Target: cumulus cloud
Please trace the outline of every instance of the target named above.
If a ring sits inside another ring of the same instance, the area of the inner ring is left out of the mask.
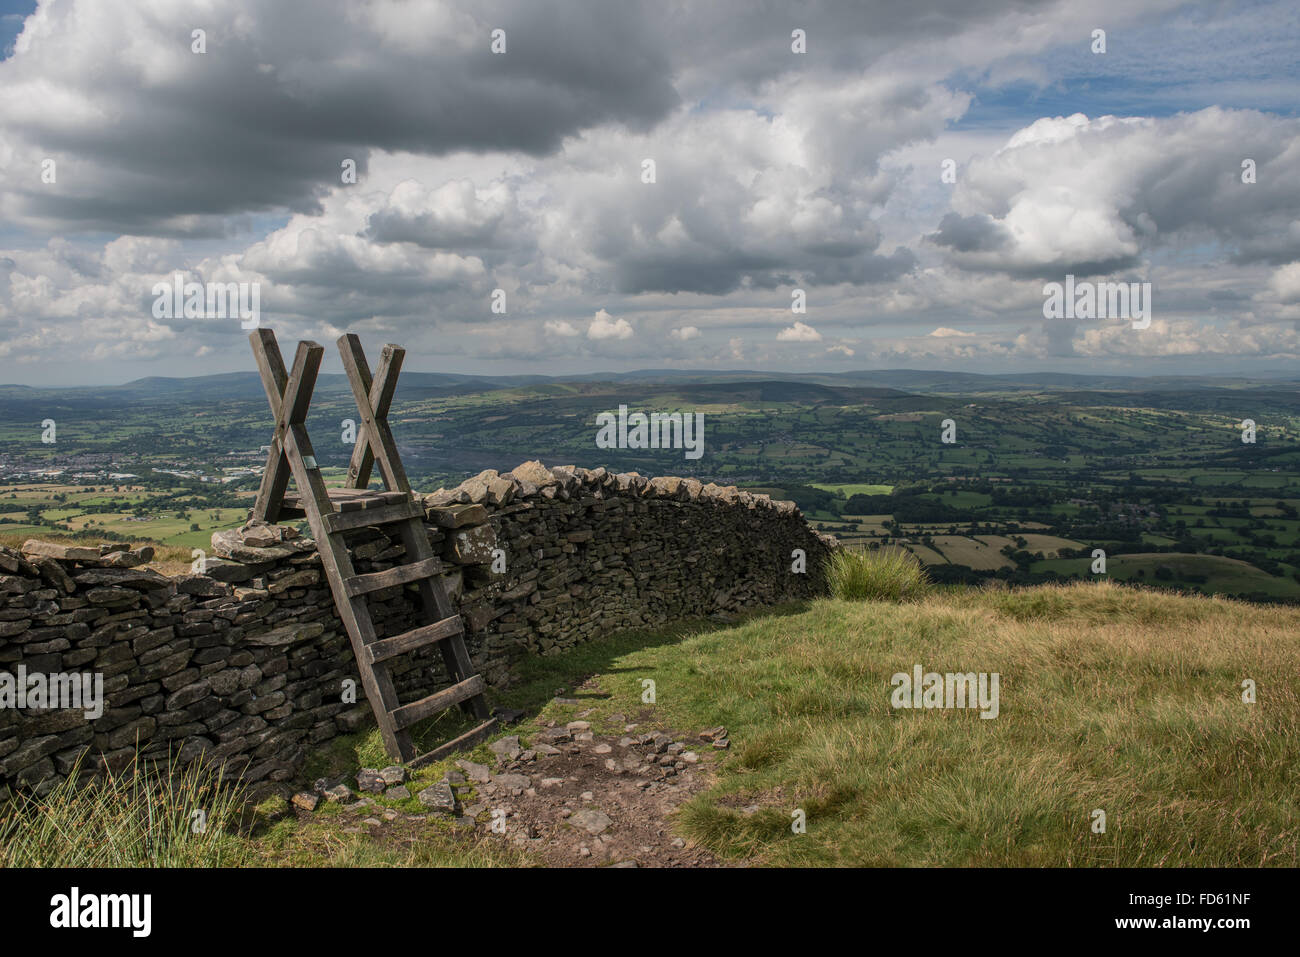
[[[1267,291],[1275,301],[1286,304],[1300,303],[1300,262],[1294,262],[1278,268],[1269,279]]]
[[[778,341],[797,342],[814,342],[821,341],[822,336],[816,329],[800,321],[795,321],[793,325],[781,330],[776,337]]]
[[[594,340],[605,340],[609,339],[624,340],[632,338],[634,334],[631,324],[624,318],[614,318],[606,310],[600,309],[591,322],[587,331],[587,338]]]
[[[581,334],[579,330],[571,323],[565,320],[548,320],[544,322],[544,330],[553,335],[563,337],[575,337]]]
[[[1287,262],[1300,256],[1300,193],[1292,185],[1300,179],[1300,120],[1250,111],[1213,108],[1162,118],[1087,117],[1081,114],[1040,119],[1015,133],[994,155],[972,159],[953,193],[953,207],[928,238],[962,268],[1029,276],[1109,273],[1135,267],[1150,251],[1171,245],[1214,242],[1227,247],[1236,261]],[[1242,157],[1254,159],[1256,182],[1242,182]]]
[[[673,329],[669,332],[671,337],[680,341],[688,341],[700,337],[700,330],[694,326],[688,325]]]
[[[0,63],[0,120],[12,145],[3,165],[11,182],[38,184],[9,191],[8,214],[93,228],[222,234],[222,216],[254,210],[316,211],[323,190],[340,182],[342,161],[352,158],[363,178],[373,149],[439,155],[463,149],[551,153],[566,136],[611,120],[642,128],[662,117],[678,103],[660,33],[643,4],[603,7],[595,16],[588,3],[536,4],[461,0],[414,4],[385,0],[364,4],[335,0],[240,1],[217,4],[202,14],[181,4],[115,5],[80,0],[43,2],[18,39],[13,57]],[[54,189],[43,188],[30,172],[48,155],[66,171]],[[497,27],[507,30],[507,53],[493,55],[489,35]],[[191,30],[206,29],[206,53],[192,53]]]

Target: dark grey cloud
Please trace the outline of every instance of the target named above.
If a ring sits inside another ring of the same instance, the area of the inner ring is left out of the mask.
[[[345,0],[230,0],[209,12],[184,6],[138,9],[80,0],[54,0],[42,7],[15,55],[0,64],[0,125],[19,148],[9,164],[10,217],[52,220],[69,228],[160,235],[223,235],[233,214],[282,210],[318,213],[323,193],[339,183],[341,161],[352,158],[364,178],[373,149],[435,155],[465,150],[550,155],[567,138],[607,123],[645,131],[667,116],[687,95],[718,103],[758,96],[779,77],[857,75],[908,43],[956,37],[975,26],[1042,13],[1054,5],[1044,0],[947,0],[928,3],[821,0],[769,7],[739,0],[688,5],[653,2],[474,0],[350,3]],[[894,104],[879,103],[855,130],[826,130],[840,138],[829,146],[846,156],[896,146],[893,112],[918,116],[920,89],[898,88]],[[31,166],[47,155],[65,160],[57,185],[40,184]],[[809,55],[792,55],[789,36],[795,27],[808,32]],[[490,31],[506,30],[506,54],[490,52]],[[207,53],[190,53],[193,29],[206,29]],[[912,132],[933,133],[930,123]]]
[[[946,213],[940,222],[938,230],[925,238],[939,246],[949,248],[958,252],[994,252],[1007,248],[1013,240],[1005,226],[987,214],[964,216],[954,212]]]
[[[439,154],[460,150],[505,150],[539,155],[555,150],[564,137],[609,121],[641,129],[667,114],[678,102],[666,53],[649,42],[656,36],[643,6],[576,1],[562,4],[454,3],[427,24],[416,15],[402,37],[403,6],[296,0],[232,3],[221,17],[176,7],[162,11],[122,11],[111,5],[57,0],[43,9],[26,48],[0,64],[0,120],[8,136],[27,146],[11,163],[26,166],[47,155],[65,158],[55,185],[40,183],[38,166],[9,170],[12,181],[33,184],[17,190],[15,214],[61,221],[75,228],[170,234],[221,234],[227,213],[277,209],[316,212],[322,192],[340,182],[340,163],[353,158],[364,178],[371,149]],[[506,30],[506,54],[489,51],[491,29]],[[191,29],[206,29],[206,54],[191,53]],[[49,109],[31,109],[32,96],[48,101]]]

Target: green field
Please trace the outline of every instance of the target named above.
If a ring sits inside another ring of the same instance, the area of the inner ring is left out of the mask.
[[[812,483],[814,487],[840,495],[846,498],[855,494],[874,495],[886,495],[891,493],[894,486],[881,484],[834,484]]]
[[[1300,583],[1291,578],[1276,578],[1245,562],[1217,556],[1159,553],[1115,555],[1107,559],[1107,576],[1113,579],[1201,591],[1207,594],[1258,594],[1277,598],[1300,599]],[[1092,559],[1056,559],[1035,563],[1035,570],[1052,570],[1064,575],[1087,576]],[[1169,577],[1162,578],[1157,572],[1163,567],[1169,570]]]
[[[1300,391],[1284,381],[1237,382],[1232,398],[1258,410],[1258,443],[1243,446],[1235,417],[1224,413],[1221,382],[1208,378],[1145,391],[1144,380],[1082,381],[1076,386],[959,376],[960,386],[924,373],[891,374],[890,387],[858,386],[854,378],[778,377],[770,381],[553,381],[538,385],[422,384],[417,373],[402,379],[390,419],[407,473],[418,491],[451,485],[486,468],[508,470],[531,458],[652,475],[690,475],[794,500],[817,527],[856,547],[911,541],[925,560],[946,565],[949,584],[992,577],[1025,585],[1077,570],[1077,564],[1045,565],[1062,547],[1209,556],[1249,564],[1266,576],[1216,575],[1216,588],[1240,585],[1255,597],[1288,601],[1300,572]],[[217,480],[262,465],[271,423],[256,375],[240,387],[224,379],[220,390],[29,390],[0,387],[0,477],[58,465],[91,478],[60,483],[86,491],[5,497],[2,488],[41,483],[16,478],[0,486],[0,535],[99,534],[184,548],[205,546],[213,529],[238,522],[257,476],[223,486]],[[707,415],[704,457],[687,460],[681,450],[595,449],[595,414],[623,403],[631,408],[697,410]],[[351,452],[338,428],[356,409],[344,382],[324,376],[307,421],[322,470],[336,483]],[[31,425],[52,410],[65,422],[56,447],[43,445]],[[95,472],[141,475],[133,488],[107,491]],[[940,441],[941,420],[958,422],[957,444]],[[997,558],[972,544],[997,536]],[[159,477],[178,469],[190,479]]]

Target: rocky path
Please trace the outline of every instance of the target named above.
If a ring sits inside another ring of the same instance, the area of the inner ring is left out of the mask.
[[[385,831],[451,821],[468,838],[508,842],[547,866],[710,867],[730,865],[673,833],[670,817],[686,800],[706,787],[715,753],[728,747],[725,728],[714,728],[691,736],[644,730],[615,714],[612,719],[623,726],[622,734],[600,735],[583,719],[543,727],[524,741],[516,734],[492,742],[493,762],[489,765],[462,759],[440,780],[422,783],[413,791],[405,768],[364,769],[355,777],[360,796],[346,784],[317,781],[315,790],[293,796],[299,814],[311,813],[324,800],[344,804],[343,832],[372,832],[377,839],[386,839]],[[414,796],[422,810],[414,814],[388,805],[410,804]]]

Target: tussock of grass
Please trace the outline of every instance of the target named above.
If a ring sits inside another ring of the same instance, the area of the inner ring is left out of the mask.
[[[530,860],[514,847],[496,842],[474,842],[454,833],[449,822],[416,823],[394,834],[348,833],[341,829],[358,820],[329,803],[305,819],[284,811],[284,799],[273,797],[252,808],[246,790],[219,771],[196,760],[183,769],[138,761],[120,774],[79,783],[75,773],[42,799],[19,794],[11,804],[0,806],[0,867],[246,867],[269,866],[342,867],[482,867],[527,866]],[[195,811],[203,811],[202,828],[196,829]]]
[[[831,596],[846,601],[893,601],[910,600],[922,596],[930,589],[931,583],[920,563],[909,553],[901,549],[861,550],[840,549],[833,553],[827,563],[827,579]]]
[[[80,784],[75,772],[42,799],[20,795],[0,812],[0,867],[204,867],[249,865],[257,860],[256,848],[238,832],[245,801],[242,788],[221,773],[196,760],[181,770],[167,765],[153,765],[136,761],[122,773]]]

